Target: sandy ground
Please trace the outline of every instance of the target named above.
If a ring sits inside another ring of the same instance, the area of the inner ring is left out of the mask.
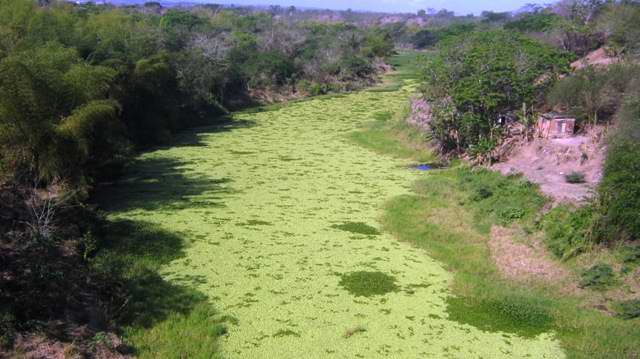
[[[563,139],[537,139],[515,150],[507,161],[493,165],[492,168],[506,175],[508,174],[521,173],[529,180],[539,185],[542,192],[557,202],[564,202],[581,203],[592,197],[595,188],[602,178],[602,169],[606,151],[602,139],[602,130],[595,130],[586,135]],[[584,173],[586,182],[581,184],[568,184],[564,176],[574,171]]]

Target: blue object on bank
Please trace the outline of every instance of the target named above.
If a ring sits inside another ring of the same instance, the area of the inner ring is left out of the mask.
[[[419,164],[421,165],[416,165],[415,168],[416,169],[420,171],[428,171],[433,169],[430,165],[426,164]]]

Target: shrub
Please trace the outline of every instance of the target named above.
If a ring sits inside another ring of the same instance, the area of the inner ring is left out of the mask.
[[[587,206],[576,209],[563,205],[553,209],[545,215],[541,223],[545,236],[545,244],[558,258],[567,259],[585,250],[589,244],[591,237],[591,230],[593,221],[596,214],[592,206]]]
[[[475,202],[477,202],[488,198],[492,196],[494,194],[493,193],[488,187],[484,186],[480,186],[480,187],[475,189],[473,194],[470,199]]]
[[[422,49],[434,46],[438,42],[438,38],[437,34],[427,29],[423,29],[415,33],[411,38],[411,42],[416,49]]]
[[[6,347],[10,347],[13,343],[16,334],[15,319],[13,315],[9,312],[2,309],[0,312],[0,348]]]
[[[565,179],[567,183],[576,184],[580,184],[585,182],[585,177],[584,173],[575,171],[565,175]]]
[[[616,65],[603,70],[594,68],[590,66],[577,72],[573,75],[565,78],[556,83],[547,96],[548,103],[553,106],[560,106],[577,118],[579,127],[586,121],[595,124],[609,120],[619,107],[624,96],[630,85],[630,80],[640,76],[640,67],[633,65]]]
[[[622,251],[622,261],[626,264],[630,264],[634,265],[636,264],[640,264],[640,246],[625,246]]]
[[[521,208],[512,207],[508,207],[499,210],[498,215],[499,218],[503,224],[508,224],[513,222],[516,220],[523,218],[525,213],[523,209]]]
[[[617,304],[616,307],[617,316],[623,319],[627,319],[628,320],[638,318],[640,317],[640,299],[625,301]]]
[[[610,265],[604,264],[597,264],[584,271],[581,275],[581,279],[579,285],[580,288],[591,288],[599,290],[602,290],[614,283],[615,277],[612,269]]]
[[[508,22],[504,25],[504,29],[509,30],[514,30],[524,32],[545,32],[559,25],[560,20],[559,16],[550,12],[538,12],[534,13],[526,13],[516,20]]]
[[[596,236],[599,241],[609,243],[627,240],[637,240],[640,236],[640,186],[640,138],[640,97],[634,92],[629,95],[624,103],[618,116],[619,120],[619,128],[609,141],[609,146],[604,168],[603,180],[598,188],[600,216],[596,224]]]

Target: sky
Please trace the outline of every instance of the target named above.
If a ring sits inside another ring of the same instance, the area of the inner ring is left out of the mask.
[[[528,3],[536,2],[532,0],[496,0],[488,1],[466,0],[221,0],[215,1],[199,0],[202,2],[211,2],[242,5],[273,5],[288,6],[293,5],[299,7],[309,7],[325,9],[346,9],[391,12],[415,12],[420,9],[434,8],[439,10],[444,8],[455,12],[460,15],[465,15],[471,13],[479,14],[482,10],[503,11],[511,11],[516,10]]]

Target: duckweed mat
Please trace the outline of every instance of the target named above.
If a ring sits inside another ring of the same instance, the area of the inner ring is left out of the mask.
[[[413,90],[410,85],[397,90],[385,92],[365,91],[344,96],[295,103],[276,109],[241,113],[223,127],[204,128],[181,135],[174,146],[143,154],[120,184],[102,197],[109,198],[104,204],[114,218],[149,221],[183,237],[189,244],[184,257],[171,263],[162,271],[165,279],[203,291],[223,314],[237,319],[222,342],[226,358],[557,358],[565,356],[551,332],[527,338],[507,333],[486,331],[448,319],[446,307],[452,275],[424,252],[400,242],[378,229],[383,203],[394,196],[410,193],[413,181],[428,174],[408,169],[409,162],[375,154],[348,141],[347,134],[387,113],[400,110]],[[371,282],[358,285],[359,278]]]

